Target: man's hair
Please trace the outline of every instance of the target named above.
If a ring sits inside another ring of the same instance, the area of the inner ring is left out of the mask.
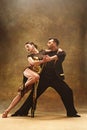
[[[36,44],[33,42],[29,42],[29,41],[25,43],[25,45],[30,44],[30,45],[34,45],[35,48],[38,48]]]
[[[49,38],[49,40],[52,40],[53,39],[57,46],[58,46],[60,42],[59,41],[57,38]]]

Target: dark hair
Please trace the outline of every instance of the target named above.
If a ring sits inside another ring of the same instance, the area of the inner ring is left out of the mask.
[[[25,44],[35,45],[33,46],[37,49],[38,48],[36,44],[33,42],[29,42],[29,41],[24,44],[27,45]]]
[[[52,40],[53,39],[57,46],[59,45],[59,40],[57,38],[49,38],[49,40]]]

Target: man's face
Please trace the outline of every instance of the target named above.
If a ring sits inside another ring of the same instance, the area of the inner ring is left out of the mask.
[[[48,49],[52,49],[53,48],[55,43],[53,39],[52,39],[50,40],[49,40],[47,44],[48,48]]]

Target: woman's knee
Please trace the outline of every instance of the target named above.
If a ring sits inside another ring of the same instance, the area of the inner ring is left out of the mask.
[[[34,79],[35,77],[35,81],[38,81],[40,77],[38,74],[35,74]]]
[[[29,75],[28,80],[29,82],[31,79],[31,82],[35,82],[34,83],[38,81],[40,77],[38,74],[35,74],[30,77]]]

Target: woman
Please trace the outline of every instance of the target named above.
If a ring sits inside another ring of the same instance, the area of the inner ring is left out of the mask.
[[[18,89],[18,93],[16,97],[14,98],[9,106],[4,112],[2,115],[2,118],[6,118],[8,114],[11,110],[13,108],[18,104],[21,99],[25,94],[26,93],[31,89],[33,84],[37,82],[39,79],[39,74],[41,69],[40,65],[46,62],[48,62],[52,60],[57,60],[57,56],[56,55],[51,57],[50,57],[47,55],[42,55],[46,53],[43,52],[49,51],[51,50],[47,50],[43,51],[42,50],[43,54],[39,52],[36,45],[32,42],[29,43],[28,41],[26,44],[25,42],[25,46],[26,50],[30,53],[27,57],[28,57],[29,66],[24,70],[23,75],[23,85],[22,87]]]
[[[2,115],[2,118],[6,118],[11,109],[14,108],[25,94],[26,93],[31,89],[33,84],[37,82],[39,80],[39,76],[38,72],[39,74],[41,67],[40,69],[40,64],[44,63],[45,62],[45,58],[41,59],[38,58],[36,54],[40,53],[39,52],[36,45],[32,42],[29,43],[28,41],[26,44],[25,42],[25,48],[30,54],[26,57],[28,58],[29,66],[24,70],[23,75],[23,85],[22,87],[18,89],[18,93],[16,97],[14,98],[9,106],[4,112]]]

